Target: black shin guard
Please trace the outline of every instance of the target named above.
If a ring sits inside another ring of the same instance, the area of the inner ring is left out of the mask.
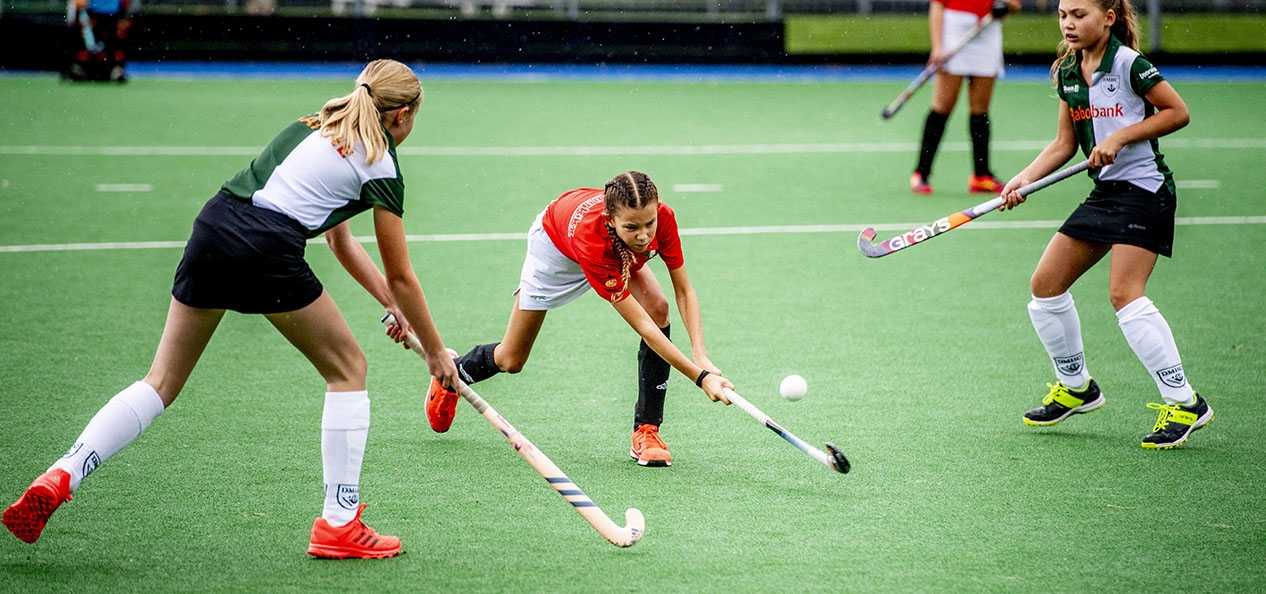
[[[931,168],[945,129],[948,115],[938,113],[934,111],[929,111],[924,127],[918,163],[916,172],[921,173],[925,179],[930,176]]]
[[[638,375],[639,395],[635,410],[634,429],[643,424],[661,425],[663,417],[663,411],[668,381],[671,371],[671,366],[643,340],[640,344],[638,352]],[[670,337],[670,326],[660,329],[666,337]]]
[[[981,176],[991,175],[989,159],[990,122],[987,114],[971,115],[969,121],[969,131],[972,143],[975,176]]]
[[[500,343],[491,343],[478,345],[470,350],[467,354],[457,358],[455,362],[462,380],[467,384],[473,384],[493,376],[501,372],[494,360],[494,349]]]

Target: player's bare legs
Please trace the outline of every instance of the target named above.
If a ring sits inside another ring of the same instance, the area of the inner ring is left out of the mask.
[[[543,324],[547,312],[543,310],[524,310],[519,307],[521,293],[515,292],[515,299],[510,318],[502,342],[495,347],[494,360],[500,371],[510,373],[519,373],[526,363]]]
[[[328,292],[323,291],[316,301],[296,311],[274,314],[269,314],[265,316],[291,344],[295,346],[313,365],[327,383],[330,392],[360,391],[365,389],[367,368],[365,357],[347,323]]]
[[[193,308],[172,298],[164,328],[151,368],[143,380],[158,392],[165,406],[170,406],[183,388],[224,315],[224,310]]]

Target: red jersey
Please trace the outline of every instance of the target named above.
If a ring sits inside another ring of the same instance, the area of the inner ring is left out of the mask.
[[[615,250],[604,219],[604,191],[600,189],[583,188],[566,192],[548,205],[542,218],[542,226],[558,250],[568,258],[580,265],[589,283],[598,294],[615,304],[629,295],[621,274],[621,258]],[[658,205],[656,234],[645,253],[634,253],[634,261],[629,272],[641,269],[648,260],[658,255],[670,270],[680,268],[684,263],[675,215],[672,209],[661,201]]]
[[[972,13],[981,18],[990,13],[992,5],[992,0],[939,0],[945,9],[958,11]]]

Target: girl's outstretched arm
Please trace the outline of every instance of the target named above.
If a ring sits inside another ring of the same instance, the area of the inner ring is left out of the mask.
[[[678,310],[689,337],[692,349],[692,359],[697,365],[713,373],[720,375],[720,370],[710,360],[707,355],[701,316],[701,311],[697,296],[690,282],[684,265],[676,269],[669,271]]]
[[[697,380],[705,369],[691,361],[666,337],[638,302],[630,296],[612,305],[625,321],[637,332],[650,348],[673,367],[686,376],[693,382]],[[722,388],[734,388],[733,384],[727,379],[709,370],[709,374],[704,378],[701,387],[709,399],[729,404],[729,400],[724,395]]]
[[[1001,195],[1005,201],[999,210],[1008,210],[1024,202],[1026,198],[1015,191],[1020,188],[1053,172],[1072,158],[1078,149],[1072,118],[1066,101],[1060,100],[1059,107],[1057,136],[1026,168],[1012,178],[1002,190]]]

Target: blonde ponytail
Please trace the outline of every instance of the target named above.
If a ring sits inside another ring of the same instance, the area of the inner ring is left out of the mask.
[[[356,80],[356,87],[349,95],[329,100],[321,110],[322,132],[345,157],[353,153],[358,143],[366,150],[366,162],[372,164],[385,154],[388,146],[383,127],[384,113],[407,107],[414,111],[422,99],[422,88],[417,78],[407,66],[393,60],[377,60],[368,64]]]

